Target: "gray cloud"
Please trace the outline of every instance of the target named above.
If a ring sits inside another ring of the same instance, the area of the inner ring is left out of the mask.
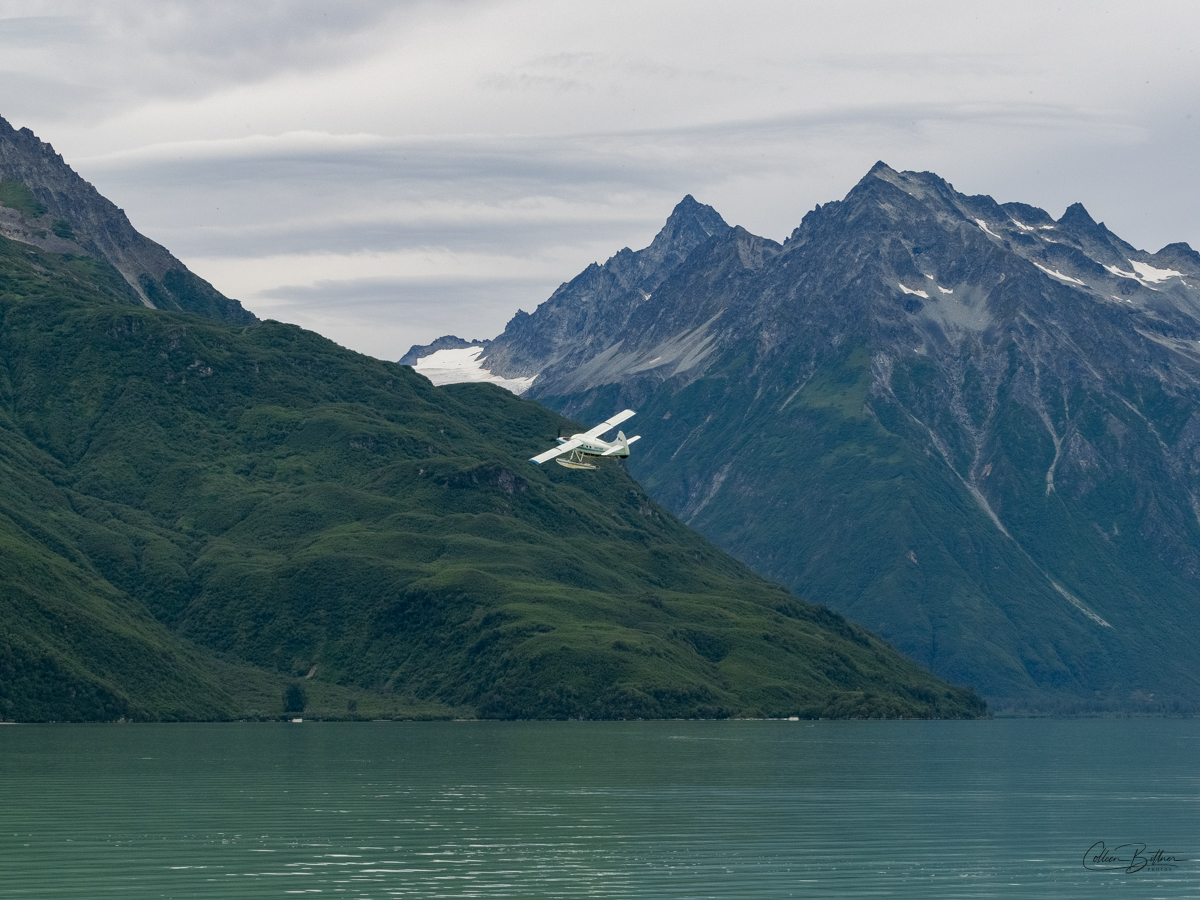
[[[57,116],[64,117],[79,115],[104,103],[105,97],[101,89],[84,85],[71,84],[60,79],[22,71],[0,71],[0,97],[4,97],[4,108],[0,110],[0,114],[17,126],[42,116],[47,108],[53,109]]]
[[[432,0],[387,3],[374,0],[339,0],[335,7],[325,0],[258,0],[252,4],[235,0],[157,0],[153,3],[68,0],[48,3],[0,1],[0,52],[20,55],[16,66],[39,69],[38,81],[57,96],[80,90],[73,102],[45,104],[45,94],[7,92],[9,115],[41,101],[35,117],[50,120],[85,110],[95,117],[155,100],[201,97],[224,86],[252,84],[285,72],[326,69],[380,50],[391,34],[388,24],[423,15]],[[0,87],[16,86],[21,71],[1,61]],[[50,14],[27,14],[31,10]]]
[[[421,247],[453,248],[461,252],[507,254],[517,256],[528,254],[532,248],[568,245],[579,246],[597,243],[611,245],[615,253],[631,235],[661,222],[624,220],[601,223],[585,221],[435,222],[402,222],[392,221],[267,225],[227,229],[151,228],[156,240],[186,255],[240,257],[328,252],[333,254],[370,253]]]
[[[11,50],[16,48],[34,49],[66,44],[83,44],[91,33],[86,19],[78,15],[32,15],[0,18],[0,47]]]
[[[139,210],[139,224],[185,253],[242,255],[326,251],[347,252],[430,245],[521,253],[553,243],[612,241],[614,252],[630,240],[647,239],[681,195],[692,192],[734,215],[751,178],[773,199],[757,196],[754,220],[740,222],[777,238],[785,235],[814,203],[839,199],[880,155],[896,166],[921,158],[948,177],[979,178],[968,190],[995,191],[1005,186],[986,170],[1024,172],[1016,163],[1041,165],[1047,146],[1064,143],[1084,147],[1097,158],[1120,157],[1146,142],[1145,129],[1105,114],[1043,104],[912,104],[835,109],[754,119],[699,123],[673,128],[550,136],[470,136],[450,138],[340,140],[325,136],[173,147],[78,162],[79,169],[105,192],[122,196]],[[1078,184],[1081,178],[1067,167],[1056,184]],[[828,167],[836,180],[817,181],[815,167]],[[1007,198],[1040,202],[1028,189]],[[558,200],[556,210],[530,208]],[[720,200],[733,194],[734,205],[724,208]]]
[[[344,344],[381,358],[399,359],[412,345],[428,343],[442,335],[454,333],[473,341],[496,337],[519,307],[530,311],[558,285],[545,279],[470,281],[410,281],[390,279],[359,279],[298,286],[282,286],[262,293],[263,298],[276,301],[288,311],[288,320],[322,326],[314,329]],[[272,317],[275,304],[260,308],[262,315]],[[380,333],[379,322],[389,322],[387,331]]]

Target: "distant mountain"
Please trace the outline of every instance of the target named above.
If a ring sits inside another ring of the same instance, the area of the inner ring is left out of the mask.
[[[461,350],[476,346],[487,345],[488,341],[472,341],[452,336],[444,336],[427,345],[417,345],[411,348],[399,362],[404,365],[416,365],[420,359],[425,358],[434,353],[445,350]]]
[[[246,327],[142,305],[105,258],[58,253],[0,237],[0,630],[0,720],[209,719],[284,714],[281,684],[303,681],[319,715],[449,715],[503,718],[798,716],[978,716],[987,710],[974,694],[935,679],[866,631],[757,577],[652,503],[618,464],[579,479],[558,466],[533,467],[526,460],[571,423],[489,384],[436,388],[407,368],[357,355],[303,329],[272,322]]]
[[[250,324],[258,320],[237,301],[224,296],[162,247],[135,230],[124,213],[75,173],[52,148],[26,128],[16,130],[0,117],[0,235],[55,253],[92,256],[106,261],[119,272],[128,286],[128,293],[148,307],[183,311],[235,324]]]
[[[680,202],[650,246],[638,252],[625,248],[601,266],[593,264],[569,283],[561,286],[532,316],[519,311],[499,338],[493,341],[467,341],[448,335],[428,345],[413,346],[399,362],[416,366],[437,351],[478,346],[485,347],[486,370],[505,379],[536,378],[544,381],[565,375],[570,378],[605,378],[604,371],[623,372],[624,356],[617,360],[596,352],[598,347],[612,348],[624,340],[627,328],[637,329],[636,311],[650,299],[654,291],[682,266],[694,249],[733,231],[716,211],[688,195]],[[531,396],[544,395],[540,385]]]
[[[484,352],[479,364],[497,376],[535,378],[526,395],[586,422],[627,405],[639,410],[643,440],[628,465],[655,499],[760,573],[871,628],[942,677],[973,686],[1001,707],[1052,711],[1200,709],[1200,467],[1200,255],[1182,242],[1148,254],[1121,240],[1076,203],[1057,220],[1036,207],[963,194],[932,173],[898,172],[879,162],[843,200],[814,208],[782,245],[726,225],[714,211],[686,197],[649,249],[622,252],[563,285],[531,315],[518,314]]]

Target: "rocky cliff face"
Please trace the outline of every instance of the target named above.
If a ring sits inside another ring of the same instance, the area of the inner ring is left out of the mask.
[[[95,256],[113,265],[129,284],[131,295],[147,306],[185,311],[236,324],[250,324],[258,320],[237,301],[226,297],[190,271],[164,248],[135,230],[124,213],[75,173],[49,144],[42,142],[27,127],[17,130],[0,117],[0,235],[53,252]]]
[[[624,404],[639,409],[643,440],[629,464],[654,497],[757,570],[864,623],[942,676],[975,686],[999,706],[1050,709],[1194,709],[1200,701],[1200,654],[1190,636],[1200,624],[1200,255],[1182,243],[1148,254],[1122,241],[1077,204],[1057,220],[1034,206],[963,195],[932,173],[896,172],[880,162],[843,200],[813,209],[782,245],[720,223],[714,211],[686,199],[656,242],[659,262],[637,269],[642,254],[625,251],[563,286],[531,316],[519,315],[488,347],[484,364],[498,375],[538,376],[527,395],[583,420],[598,420]]]

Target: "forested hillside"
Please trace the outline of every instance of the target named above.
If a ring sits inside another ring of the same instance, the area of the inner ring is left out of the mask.
[[[363,357],[298,328],[273,322],[236,326],[141,305],[109,263],[0,239],[0,716],[17,719],[220,718],[247,714],[246,679],[277,685],[303,679],[312,695],[383,698],[424,714],[535,717],[978,715],[985,709],[972,694],[936,680],[860,628],[757,577],[653,504],[619,464],[582,475],[525,461],[571,423],[490,385],[436,388],[404,366]],[[272,706],[258,697],[258,715],[282,713],[278,692]]]

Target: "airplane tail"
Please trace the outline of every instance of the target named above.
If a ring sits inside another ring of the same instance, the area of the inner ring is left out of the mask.
[[[629,445],[639,439],[640,435],[627,438],[622,431],[618,431],[616,438],[617,449],[611,452],[615,455],[626,457],[629,455]]]
[[[639,439],[641,436],[634,436],[627,439],[623,432],[619,431],[613,444],[601,455],[606,456],[628,457],[629,453],[629,445]]]

